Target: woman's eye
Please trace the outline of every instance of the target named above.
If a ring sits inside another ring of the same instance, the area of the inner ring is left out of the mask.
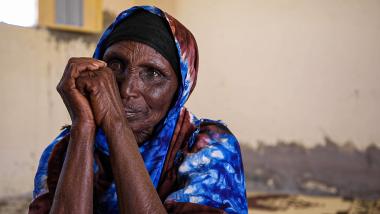
[[[157,70],[153,69],[152,70],[151,69],[149,73],[150,75],[151,76],[154,78],[159,77],[161,75]]]
[[[124,68],[123,63],[118,60],[112,60],[108,62],[107,63],[109,68],[110,68],[115,72],[118,74],[123,72]]]
[[[162,79],[163,77],[163,76],[160,71],[154,68],[148,68],[144,70],[140,75],[142,75],[142,79],[149,81],[157,81]]]

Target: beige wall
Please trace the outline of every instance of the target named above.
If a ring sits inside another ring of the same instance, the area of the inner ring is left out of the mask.
[[[199,116],[224,120],[242,142],[254,145],[259,140],[272,143],[277,139],[298,140],[307,145],[313,145],[327,135],[341,142],[351,140],[358,146],[363,147],[371,142],[380,143],[379,121],[380,93],[380,1],[359,0],[303,1],[294,0],[282,1],[267,0],[251,1],[185,1],[137,1],[105,0],[105,9],[114,13],[134,4],[156,4],[173,15],[190,29],[197,39],[200,51],[200,68],[198,85],[188,104],[190,110]],[[63,35],[43,29],[24,28],[0,24],[0,115],[2,119],[0,123],[0,196],[30,192],[39,157],[44,147],[53,139],[61,125],[70,121],[55,88],[69,56],[90,56],[95,46],[95,39],[90,36],[71,34]]]
[[[270,0],[250,1],[184,1],[177,2],[177,12],[179,19],[190,28],[198,40],[200,52],[200,62],[199,83],[189,105],[194,112],[200,115],[225,120],[242,141],[252,143],[259,139],[268,142],[273,142],[279,139],[300,141],[310,145],[322,141],[323,136],[327,135],[340,142],[348,140],[362,146],[373,142],[380,143],[380,1],[375,0],[371,1],[352,0],[346,1],[308,1],[290,0],[286,1]]]
[[[17,27],[4,24],[0,24],[0,63],[1,67],[0,76],[0,102],[1,109],[0,136],[1,140],[0,147],[0,196],[18,193],[30,192],[36,167],[43,148],[53,139],[60,127],[69,121],[64,105],[55,89],[67,60],[71,56],[89,56],[95,48],[94,44],[84,42],[79,35],[77,39],[67,40],[41,29],[33,29]]]
[[[172,15],[177,15],[176,10],[177,5],[182,4],[183,4],[182,1],[174,0],[132,0],[128,1],[122,0],[103,0],[104,2],[104,9],[113,13],[118,14],[122,11],[130,7],[137,5],[153,5],[158,7]]]

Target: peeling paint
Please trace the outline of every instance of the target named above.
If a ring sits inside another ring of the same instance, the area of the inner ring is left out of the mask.
[[[94,34],[75,32],[70,32],[61,30],[49,29],[47,30],[50,36],[53,40],[54,42],[58,44],[62,43],[66,44],[74,41],[81,40],[87,47],[88,48],[95,43],[96,44],[100,36],[100,34]]]
[[[115,19],[117,15],[114,13],[108,10],[104,10],[103,13],[103,27],[104,29],[108,27]]]
[[[249,148],[243,144],[242,149],[247,185],[249,191],[254,191],[275,193],[325,195],[329,195],[370,199],[376,199],[380,198],[380,148],[375,145],[368,146],[365,150],[359,150],[351,143],[341,145],[326,137],[325,144],[316,146],[312,148],[306,148],[302,143],[288,142],[280,142],[273,146],[262,143],[255,149]]]

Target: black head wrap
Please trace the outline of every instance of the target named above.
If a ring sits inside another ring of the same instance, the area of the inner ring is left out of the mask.
[[[173,69],[177,74],[177,76],[180,76],[179,67],[179,59],[177,50],[173,36],[168,24],[164,18],[144,10],[138,10],[117,25],[103,44],[101,48],[102,55],[104,54],[106,49],[113,44],[120,41],[125,40],[129,40],[139,42],[147,45],[151,47],[161,54],[162,56],[166,58],[171,65]]]

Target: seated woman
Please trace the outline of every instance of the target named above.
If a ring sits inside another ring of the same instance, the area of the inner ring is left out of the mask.
[[[186,109],[184,105],[195,86],[198,66],[198,56],[197,47],[194,37],[182,24],[166,13],[155,7],[144,6],[132,8],[121,13],[110,27],[103,34],[96,48],[93,58],[71,58],[68,62],[61,80],[57,88],[71,117],[72,123],[70,127],[65,127],[59,135],[43,152],[36,175],[32,202],[29,207],[29,213],[191,213],[247,213],[247,207],[242,160],[237,140],[221,122],[197,118]]]

